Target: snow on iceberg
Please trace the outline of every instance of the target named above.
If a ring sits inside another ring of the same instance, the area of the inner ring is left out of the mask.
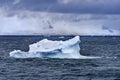
[[[92,57],[88,57],[80,55],[80,45],[79,47],[80,43],[80,38],[81,37],[77,36],[73,38],[65,41],[54,41],[46,39],[44,39],[36,43],[29,45],[29,50],[30,51],[26,52],[19,50],[15,50],[9,53],[10,55],[10,57],[21,58],[33,58],[37,57],[42,58],[94,58]]]

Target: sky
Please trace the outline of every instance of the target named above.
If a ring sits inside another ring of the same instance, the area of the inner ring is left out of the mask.
[[[120,9],[119,11],[120,5],[120,0],[0,0],[0,27],[1,27],[0,31],[0,35],[45,35],[72,35],[70,34],[75,35],[120,35]]]

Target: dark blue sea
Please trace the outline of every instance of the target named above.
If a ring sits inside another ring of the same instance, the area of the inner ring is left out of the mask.
[[[83,36],[79,37],[81,38],[80,49],[81,47],[80,54],[81,54],[85,56],[97,56],[102,58],[90,59],[63,59],[41,58],[43,59],[37,58],[29,58],[25,59],[15,58],[9,57],[9,53],[14,50],[18,50],[27,51],[29,50],[28,46],[45,38],[47,38],[53,40],[65,40],[75,37],[70,35],[70,36],[46,36],[0,36],[0,80],[120,80],[120,37],[118,36]]]

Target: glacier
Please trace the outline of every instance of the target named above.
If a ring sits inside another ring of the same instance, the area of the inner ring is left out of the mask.
[[[74,38],[64,41],[60,40],[61,41],[54,41],[46,39],[40,40],[40,41],[33,44],[29,45],[29,50],[30,51],[26,52],[19,50],[15,50],[9,53],[10,57],[19,58],[70,58],[79,59],[83,59],[90,58],[88,59],[93,58],[98,58],[96,57],[90,57],[84,56],[80,54],[80,38],[79,36],[75,36]]]

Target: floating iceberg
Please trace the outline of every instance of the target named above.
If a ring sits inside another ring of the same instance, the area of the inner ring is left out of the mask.
[[[33,58],[37,57],[42,58],[91,58],[93,57],[88,57],[80,55],[80,45],[79,47],[80,43],[80,38],[81,37],[77,36],[73,38],[65,41],[54,41],[46,39],[44,39],[36,43],[29,45],[29,50],[30,51],[26,52],[19,50],[15,50],[9,53],[10,55],[10,57],[21,58]]]

